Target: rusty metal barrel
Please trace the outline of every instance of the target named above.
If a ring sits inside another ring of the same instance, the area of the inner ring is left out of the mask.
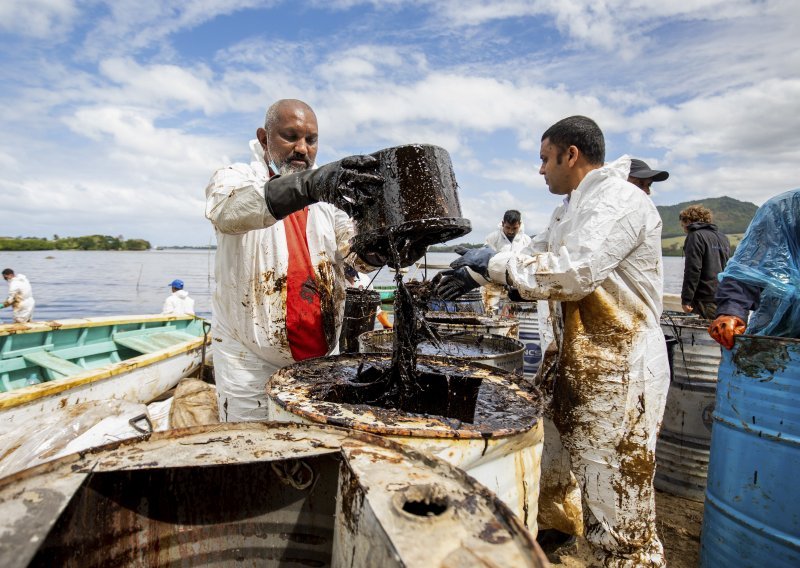
[[[719,375],[701,539],[700,566],[706,568],[719,566],[795,568],[800,565],[800,484],[797,479],[800,468],[800,339],[742,335],[736,336],[733,349],[724,351]]]
[[[480,314],[485,314],[484,302],[480,290],[480,289],[468,292],[453,300],[445,300],[437,299],[428,301],[428,308],[432,311],[449,312],[447,313],[460,312],[466,312]]]
[[[519,321],[515,318],[464,312],[452,312],[430,311],[425,314],[426,321],[442,333],[486,333],[507,336],[515,339],[519,339]]]
[[[695,317],[664,316],[661,320],[661,326],[665,336],[671,336],[677,341],[672,350],[671,364],[672,378],[668,392],[663,421],[656,448],[656,470],[654,484],[657,488],[675,495],[697,501],[703,501],[706,484],[718,366],[720,361],[720,346],[707,335],[708,322]]]
[[[490,334],[480,334],[460,332],[443,336],[439,346],[428,340],[419,343],[417,352],[421,354],[454,357],[495,367],[522,376],[523,370],[523,354],[525,346],[521,341],[505,336]],[[365,332],[359,338],[359,351],[363,353],[376,352],[389,352],[393,351],[394,332],[390,330],[378,330]]]
[[[543,567],[548,564],[532,535],[495,495],[452,465],[413,449],[367,433],[321,425],[249,423],[229,423],[158,433],[74,454],[0,480],[0,565],[9,568],[28,566],[206,566],[210,565],[402,567],[465,566],[489,559],[497,566]]]
[[[387,408],[376,403],[387,391],[387,385],[378,379],[391,365],[391,354],[371,353],[318,358],[285,367],[273,374],[267,387],[269,399],[268,413],[270,420],[333,424],[382,435],[437,456],[464,470],[497,494],[531,531],[536,531],[540,466],[543,438],[541,393],[517,375],[484,365],[443,357],[418,355],[416,364],[421,379],[413,385],[419,391],[401,408]]]

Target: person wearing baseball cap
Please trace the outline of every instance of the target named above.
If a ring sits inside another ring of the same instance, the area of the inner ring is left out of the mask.
[[[639,159],[632,158],[629,175],[627,181],[634,184],[641,189],[649,196],[651,192],[650,187],[653,182],[665,181],[669,176],[668,171],[655,170],[651,169],[647,163]]]
[[[184,290],[184,282],[179,279],[175,279],[169,284],[172,292],[165,301],[162,310],[162,315],[194,315],[194,299],[190,298],[187,291]]]

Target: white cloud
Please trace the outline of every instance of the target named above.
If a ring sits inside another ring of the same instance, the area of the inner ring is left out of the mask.
[[[78,13],[75,3],[71,0],[3,0],[0,4],[0,30],[8,33],[48,40],[59,40],[65,33],[69,31]]]

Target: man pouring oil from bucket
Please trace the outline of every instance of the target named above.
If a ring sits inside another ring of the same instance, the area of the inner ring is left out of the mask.
[[[269,106],[263,127],[258,128],[250,146],[252,158],[251,164],[238,163],[215,171],[206,189],[206,217],[214,224],[218,245],[215,261],[216,288],[212,300],[213,357],[221,421],[268,420],[266,382],[277,369],[295,362],[336,352],[345,295],[344,262],[350,253],[349,241],[355,230],[349,217],[375,192],[379,191],[384,180],[376,173],[377,161],[373,156],[353,156],[317,168],[318,129],[316,115],[306,102],[285,98]],[[375,268],[356,257],[348,260],[367,272]]]
[[[452,299],[487,282],[515,287],[524,299],[547,301],[555,340],[546,349],[537,378],[544,390],[552,394],[551,414],[582,495],[584,533],[595,554],[607,567],[665,566],[663,548],[656,533],[653,479],[655,468],[655,445],[670,379],[665,341],[659,323],[662,306],[661,218],[647,195],[627,181],[631,161],[627,155],[605,165],[605,139],[596,122],[584,116],[571,116],[552,125],[541,137],[540,170],[551,193],[565,197],[564,203],[556,209],[546,230],[537,235],[524,251],[499,253],[489,247],[469,250],[451,264],[452,270],[443,273],[437,289],[443,298]]]

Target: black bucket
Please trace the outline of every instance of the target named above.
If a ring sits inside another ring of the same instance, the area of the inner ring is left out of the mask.
[[[357,353],[359,349],[358,337],[363,333],[374,329],[377,310],[380,303],[380,293],[374,290],[353,288],[347,288],[346,293],[346,299],[339,345],[341,353]]]
[[[351,241],[351,249],[369,263],[377,255],[389,260],[389,265],[395,268],[409,266],[423,256],[428,245],[444,242],[462,236],[472,230],[469,220],[461,217],[461,210],[457,192],[457,185],[448,152],[439,146],[414,144],[385,149],[371,154],[380,160],[380,173],[385,181],[382,191],[378,192],[374,202],[365,206],[364,212],[354,219],[356,232]],[[390,247],[393,240],[399,262],[394,262]]]

